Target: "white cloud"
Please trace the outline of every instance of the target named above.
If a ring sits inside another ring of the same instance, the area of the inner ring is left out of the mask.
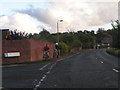
[[[38,8],[34,8],[34,6],[31,8],[24,9],[20,11],[19,9],[17,12],[20,12],[15,14],[10,16],[4,16],[0,17],[0,20],[3,20],[3,22],[0,26],[1,27],[17,28],[22,30],[24,31],[35,32],[39,32],[41,27],[45,27],[51,32],[56,32],[56,24],[58,20],[63,19],[63,22],[59,23],[59,27],[61,32],[67,31],[67,29],[74,31],[91,28],[92,29],[95,25],[95,27],[98,26],[105,25],[105,27],[108,22],[109,24],[111,20],[117,20],[118,12],[118,7],[117,2],[94,2],[88,3],[88,0],[85,1],[87,2],[82,3],[78,0],[75,2],[74,0],[70,0],[68,3],[68,0],[67,0],[63,2],[58,2],[52,1],[51,3],[51,7],[47,8],[48,9]]]
[[[0,28],[8,28],[13,30],[16,29],[19,31],[23,31],[24,33],[24,31],[28,33],[39,33],[42,29],[43,28],[49,28],[47,29],[51,28],[45,24],[41,22],[40,22],[34,18],[27,14],[17,13],[14,14],[10,16],[4,16],[0,17],[0,22],[3,22],[1,23],[0,24]]]
[[[1,2],[64,2],[68,0],[66,0],[1,0]],[[77,2],[119,2],[119,0],[74,0]],[[73,0],[69,0],[69,2],[73,2]]]

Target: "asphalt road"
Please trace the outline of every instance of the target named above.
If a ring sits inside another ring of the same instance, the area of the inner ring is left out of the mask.
[[[34,64],[30,64],[14,66],[3,67],[3,78],[2,84],[4,88],[33,88],[33,90],[37,90],[39,88],[118,88],[118,76],[119,72],[118,65],[118,61],[120,58],[115,57],[110,55],[105,52],[105,49],[99,49],[97,50],[86,50],[82,52],[63,58],[60,59],[56,61],[44,61],[40,63]]]

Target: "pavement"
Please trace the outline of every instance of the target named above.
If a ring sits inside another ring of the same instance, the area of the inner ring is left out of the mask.
[[[2,87],[5,88],[31,88],[34,90],[36,90],[42,88],[113,88],[118,88],[118,81],[119,67],[118,63],[120,58],[110,55],[107,53],[106,53],[105,49],[100,49],[94,50],[90,49],[92,50],[87,50],[62,58],[57,59],[59,60],[46,61],[30,64],[25,64],[20,66],[16,66],[4,67],[2,69]]]

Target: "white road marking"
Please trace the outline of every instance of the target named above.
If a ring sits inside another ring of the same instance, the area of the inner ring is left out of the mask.
[[[80,53],[75,53],[77,54],[74,54],[68,57],[69,58],[70,58]]]
[[[49,63],[45,65],[41,68],[38,70],[43,70],[45,68],[50,64],[52,63]]]
[[[42,82],[39,82],[39,86],[41,83]]]
[[[37,89],[41,84],[47,76],[47,74],[50,74],[50,72],[55,65],[56,65],[58,61],[62,61],[62,60],[75,56],[73,55],[71,56],[70,56],[66,58],[62,59],[64,58],[58,60],[53,64],[49,67],[49,71],[47,72],[46,73],[39,82],[35,87],[34,90],[38,90]],[[50,64],[52,63],[47,63],[49,64],[45,65],[41,68],[39,69],[42,70]],[[77,54],[79,54],[78,52]],[[75,53],[75,55],[76,55],[76,54]],[[56,86],[56,85],[55,84],[55,86]]]
[[[47,74],[50,74],[51,69],[56,65],[57,61],[55,63],[51,65],[48,71],[49,72],[46,72],[38,83],[37,85],[36,83],[34,90],[37,90],[38,86],[39,88],[41,84],[47,76]],[[52,63],[48,63],[48,64],[42,67],[42,70],[50,64]]]
[[[103,61],[99,61],[102,63],[103,63]]]
[[[46,75],[44,75],[40,81],[42,82],[46,77]]]
[[[118,72],[120,72],[118,70],[114,69],[113,70],[113,71]]]
[[[5,66],[0,66],[3,67],[10,67],[21,66],[19,65],[9,65]]]
[[[36,87],[39,87],[39,85],[36,85]]]
[[[17,70],[8,70],[6,71],[1,71],[4,72],[13,72]]]
[[[67,58],[70,58],[74,56],[74,55],[70,56]]]
[[[53,63],[49,69],[50,70],[55,66],[57,62],[54,63],[54,65]]]
[[[49,71],[45,74],[49,74],[51,72]]]
[[[65,59],[60,59],[56,61],[61,61]]]
[[[99,61],[103,64],[105,62],[101,61]],[[98,57],[95,58],[98,59]]]
[[[36,84],[34,90],[37,90],[38,86],[39,87],[46,77],[46,75],[44,75],[40,81],[39,81],[37,85]]]
[[[0,67],[4,67],[3,68],[6,67],[11,67],[22,66],[27,65],[25,64],[18,64],[14,65],[6,65],[4,66],[4,65]]]

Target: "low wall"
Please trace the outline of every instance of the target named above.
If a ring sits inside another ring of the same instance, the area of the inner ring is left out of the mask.
[[[26,62],[35,61],[39,61],[43,59],[43,48],[46,43],[48,43],[48,44],[50,48],[50,58],[52,58],[53,54],[53,52],[54,44],[53,44],[46,42],[39,41],[35,40],[31,40],[27,39],[29,40],[3,40],[2,43],[2,63],[4,64],[13,63]],[[4,57],[4,53],[8,53],[11,52],[20,52],[20,56],[18,57]]]

